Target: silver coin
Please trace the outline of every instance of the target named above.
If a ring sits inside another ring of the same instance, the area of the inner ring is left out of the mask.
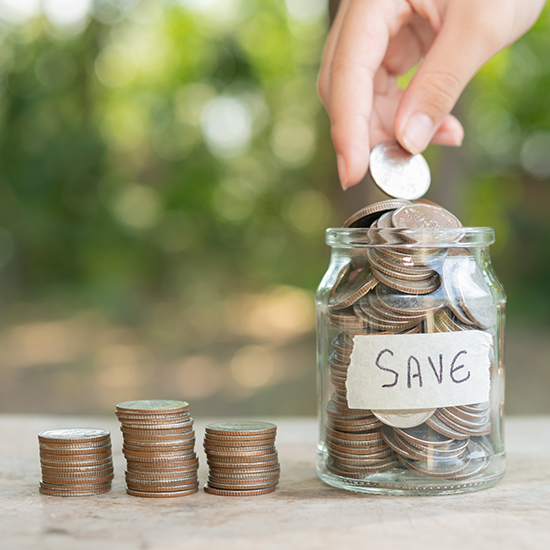
[[[445,244],[454,243],[463,237],[464,233],[461,222],[452,214],[444,208],[427,204],[413,204],[413,205],[401,207],[392,213],[392,222],[394,227],[408,231],[402,233],[402,237],[412,242],[437,243]]]
[[[425,314],[431,311],[437,310],[445,305],[445,298],[441,292],[436,291],[427,295],[416,295],[404,293],[395,290],[385,285],[378,284],[375,291],[377,297],[386,308],[398,314],[415,316]]]
[[[185,410],[189,407],[188,403],[182,401],[162,400],[141,400],[137,401],[130,401],[117,404],[116,409],[117,412],[124,412],[129,413],[134,412],[138,413],[142,412],[146,413],[156,411],[166,411],[170,410],[175,411]]]
[[[453,312],[457,316],[459,320],[466,324],[472,324],[471,320],[466,314],[461,305],[461,294],[459,290],[459,277],[460,263],[462,262],[462,258],[452,257],[446,259],[443,263],[441,270],[443,291],[447,299],[447,305]]]
[[[397,428],[395,431],[410,443],[415,446],[428,447],[434,448],[441,447],[448,447],[455,439],[443,435],[429,427],[429,426],[425,424],[409,429],[401,429]]]
[[[467,442],[454,441],[455,448],[442,449],[438,448],[421,448],[413,446],[398,434],[399,433],[394,432],[395,441],[396,441],[400,448],[404,449],[415,460],[439,462],[446,462],[460,458],[465,454],[466,450]]]
[[[497,321],[497,312],[494,306],[490,288],[488,284],[484,278],[481,270],[474,258],[468,257],[462,257],[460,260],[458,274],[458,285],[461,298],[461,304],[463,309],[471,320],[478,326],[483,329],[489,328],[495,325]]]
[[[333,310],[343,309],[350,306],[376,286],[377,282],[368,266],[363,266],[355,267],[350,263],[339,273],[337,282],[329,297],[328,304]]]
[[[219,433],[227,434],[244,432],[251,433],[272,433],[276,432],[277,425],[271,423],[258,421],[233,421],[229,422],[223,422],[206,425],[206,432],[211,433]]]
[[[80,439],[84,440],[103,439],[110,435],[110,432],[104,429],[88,428],[70,428],[68,429],[53,429],[44,431],[38,434],[40,439],[41,438],[52,440],[62,440],[60,441]]]
[[[398,428],[411,428],[419,425],[425,422],[432,417],[436,410],[434,407],[429,409],[397,410],[373,410],[372,413],[386,425]]]
[[[413,200],[421,197],[428,191],[431,181],[431,176],[429,166],[421,154],[413,155],[400,146],[398,142],[393,140],[380,143],[373,148],[370,155],[369,168],[373,180],[380,189],[390,196],[400,199]]]

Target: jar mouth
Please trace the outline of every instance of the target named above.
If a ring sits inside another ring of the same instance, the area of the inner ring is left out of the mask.
[[[495,229],[488,227],[462,227],[460,228],[418,228],[410,229],[388,228],[330,228],[326,230],[326,244],[332,247],[385,247],[422,248],[454,247],[459,248],[474,246],[487,246],[495,243]]]

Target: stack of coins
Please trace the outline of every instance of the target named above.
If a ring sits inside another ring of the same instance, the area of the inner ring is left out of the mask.
[[[121,424],[123,439],[123,452],[127,461],[126,479],[127,493],[135,496],[159,498],[184,496],[198,492],[198,459],[194,449],[195,441],[194,424],[189,412],[189,404],[182,401],[156,400],[122,402],[116,406],[116,414]]]
[[[329,458],[327,468],[340,475],[359,478],[395,466],[396,458],[408,468],[427,476],[463,479],[477,474],[489,465],[488,457],[493,453],[485,436],[491,432],[490,403],[481,403],[435,409],[395,410],[350,410],[347,398],[347,373],[356,336],[369,335],[431,333],[476,330],[494,330],[497,321],[490,288],[474,255],[459,243],[465,233],[459,220],[444,208],[425,200],[391,199],[367,206],[349,218],[343,227],[365,228],[365,250],[358,249],[341,269],[329,294],[327,318],[340,331],[332,342],[332,353],[329,358],[330,379],[334,392],[326,410],[325,437]],[[422,245],[426,227],[430,232],[430,240],[443,244],[436,249]],[[411,435],[409,429],[417,430]]]
[[[326,409],[327,422],[326,427],[326,445],[331,460],[326,467],[333,473],[350,478],[362,478],[368,475],[391,469],[397,465],[396,455],[384,440],[380,429],[383,424],[368,410],[351,409],[331,399]]]
[[[111,483],[114,476],[113,471],[110,434],[107,430],[91,428],[74,428],[72,429],[58,429],[41,432],[38,436],[39,442],[40,461],[42,474],[39,489],[40,493],[52,496],[85,496],[108,492],[111,488]]]
[[[274,492],[279,480],[280,470],[277,452],[275,447],[276,425],[264,422],[246,421],[237,421],[212,424],[207,426],[205,435],[204,444],[209,470],[208,482],[204,489],[207,493],[224,496],[254,496]]]

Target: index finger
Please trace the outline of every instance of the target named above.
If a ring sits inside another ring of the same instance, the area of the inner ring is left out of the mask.
[[[338,168],[341,184],[344,189],[359,182],[364,176],[368,167],[369,149],[369,124],[372,113],[373,97],[373,81],[376,71],[383,62],[391,33],[395,33],[409,13],[405,10],[396,8],[393,2],[389,4],[383,0],[365,0],[353,3],[349,8],[342,26],[335,50],[330,73],[330,92],[328,106],[331,122],[331,133],[338,160]]]

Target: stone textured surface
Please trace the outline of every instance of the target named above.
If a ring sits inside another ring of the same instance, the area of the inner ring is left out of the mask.
[[[130,549],[228,549],[355,548],[423,550],[436,549],[549,549],[550,542],[550,417],[509,418],[507,422],[508,471],[503,481],[491,489],[467,495],[436,497],[390,497],[353,494],[326,486],[317,479],[314,468],[317,424],[313,419],[279,419],[278,446],[282,468],[280,487],[274,494],[244,499],[217,497],[203,493],[174,499],[139,499],[125,494],[124,487],[124,462],[120,449],[120,434],[116,419],[6,415],[0,417],[0,549],[75,549],[82,550],[102,548],[107,550]],[[37,433],[43,429],[78,426],[104,427],[112,431],[116,475],[112,491],[102,496],[71,499],[41,496],[37,490],[39,472]],[[201,441],[205,422],[196,421],[197,437]],[[206,475],[206,464],[201,452],[201,485]]]

